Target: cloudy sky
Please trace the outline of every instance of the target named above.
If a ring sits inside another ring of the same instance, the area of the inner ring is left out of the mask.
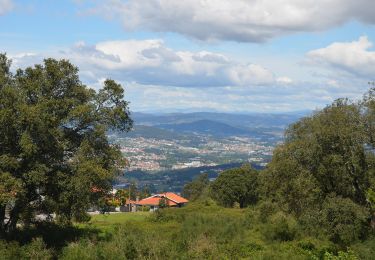
[[[126,88],[126,99],[130,101],[132,111],[163,112],[216,111],[240,113],[257,112],[287,112],[318,109],[340,97],[359,98],[369,89],[367,82],[375,80],[375,0],[369,0],[90,0],[0,0],[0,52],[5,52],[12,58],[14,69],[40,63],[45,57],[64,58],[70,60],[79,67],[82,81],[92,88],[99,88],[106,77],[120,82]]]

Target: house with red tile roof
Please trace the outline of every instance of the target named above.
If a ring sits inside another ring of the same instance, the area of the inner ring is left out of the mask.
[[[137,203],[138,201],[136,200],[126,199],[124,205],[120,206],[120,211],[123,212],[136,212],[137,210]]]
[[[174,193],[170,192],[165,192],[167,193],[156,194],[147,198],[141,200],[137,202],[138,207],[139,206],[149,206],[152,211],[158,209],[160,204],[163,199],[165,200],[165,204],[169,207],[181,207],[188,203],[188,200]]]

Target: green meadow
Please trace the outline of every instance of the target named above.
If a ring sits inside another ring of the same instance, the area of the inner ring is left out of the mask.
[[[68,232],[66,227],[57,231],[57,226],[53,227],[38,228],[39,235],[34,233],[28,236],[23,232],[20,237],[33,237],[31,241],[0,243],[0,254],[2,259],[50,259],[54,258],[65,259],[210,259],[373,259],[375,252],[375,239],[371,237],[364,241],[360,241],[345,247],[332,243],[322,231],[320,236],[311,236],[306,233],[306,229],[291,216],[278,211],[264,213],[264,208],[257,206],[244,209],[234,208],[225,208],[217,206],[211,199],[193,203],[183,208],[177,209],[164,209],[154,213],[145,212],[129,213],[121,213],[105,215],[95,215],[86,223],[75,224]],[[52,241],[63,241],[60,245]],[[50,246],[42,241],[50,241]]]

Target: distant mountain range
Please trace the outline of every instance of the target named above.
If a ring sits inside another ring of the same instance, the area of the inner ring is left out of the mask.
[[[261,134],[265,134],[258,131],[255,131],[251,129],[236,127],[223,123],[215,121],[209,120],[199,120],[188,123],[172,124],[163,124],[156,126],[158,127],[167,130],[179,133],[191,133],[211,135],[218,137],[223,136],[252,136]]]
[[[179,133],[160,128],[151,126],[143,125],[135,125],[133,129],[133,130],[128,133],[120,134],[119,135],[133,138],[136,137],[151,138],[158,139],[171,140],[182,139],[183,135]]]
[[[246,130],[231,126],[227,124],[215,121],[204,119],[186,123],[172,124],[161,124],[157,127],[170,130],[181,133],[186,132],[194,132],[206,134],[217,135],[243,135],[247,133]]]
[[[265,114],[261,113],[247,114],[238,114],[220,113],[206,112],[184,113],[156,114],[151,114],[135,112],[132,113],[132,117],[137,125],[143,125],[156,126],[161,125],[172,125],[195,122],[205,120],[223,123],[233,127],[262,128],[262,127],[267,128],[273,127],[278,128],[284,128],[288,125],[296,121],[300,118],[309,114],[310,112],[301,112],[282,114]]]
[[[135,124],[134,130],[126,134],[128,137],[140,137],[166,139],[178,139],[186,135],[196,134],[211,135],[216,137],[233,136],[262,137],[280,136],[286,127],[309,113],[273,114],[253,114],[243,115],[237,114],[215,113],[208,112],[190,113],[154,114],[150,114],[135,112],[131,114]]]

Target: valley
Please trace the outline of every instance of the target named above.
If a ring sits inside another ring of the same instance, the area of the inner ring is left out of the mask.
[[[303,115],[300,113],[280,115],[274,114],[261,114],[243,115],[219,113],[193,113],[155,114],[133,113],[135,124],[132,131],[120,134],[113,132],[109,134],[111,142],[118,144],[124,156],[129,162],[124,174],[119,180],[119,184],[135,182],[140,186],[153,186],[157,191],[166,190],[180,191],[186,181],[190,181],[196,176],[205,172],[209,173],[211,178],[215,178],[221,170],[245,163],[250,163],[257,168],[264,168],[270,160],[275,146],[282,143],[284,131],[287,125]]]

